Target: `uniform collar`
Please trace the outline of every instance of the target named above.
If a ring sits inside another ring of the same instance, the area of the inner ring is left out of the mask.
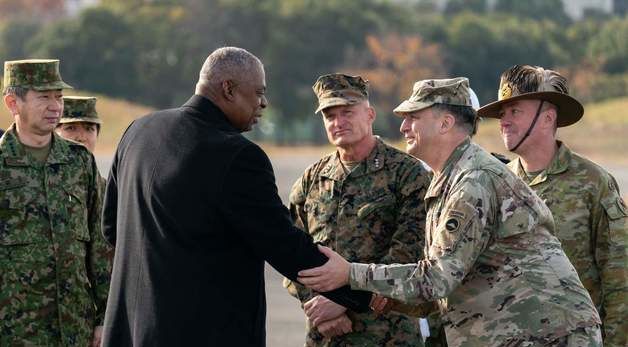
[[[444,168],[440,175],[434,177],[427,191],[425,197],[425,201],[429,198],[433,198],[437,197],[441,195],[445,187],[445,183],[449,181],[449,179],[453,172],[456,165],[461,159],[463,155],[471,145],[470,138],[467,137],[464,141],[457,146],[451,154],[445,163]]]
[[[383,169],[385,165],[386,151],[386,146],[379,136],[376,136],[376,145],[366,158],[350,173],[351,177],[359,177],[373,173]],[[339,152],[336,151],[322,170],[320,176],[328,178],[337,181],[341,181],[347,178],[348,175],[345,172],[339,157]]]
[[[549,175],[556,175],[565,172],[568,168],[572,158],[572,153],[568,147],[560,141],[557,141],[558,149],[552,160],[546,169],[540,172],[529,184],[531,186],[545,182]],[[529,180],[521,162],[521,157],[516,157],[514,165],[514,171],[516,175],[526,182],[530,181]]]
[[[36,162],[32,156],[28,155],[24,147],[17,136],[14,123],[5,133],[0,140],[0,159],[8,166],[33,166]],[[67,163],[72,160],[69,146],[69,142],[62,139],[57,135],[53,131],[52,135],[53,137],[50,152],[47,159],[46,164],[56,164]]]

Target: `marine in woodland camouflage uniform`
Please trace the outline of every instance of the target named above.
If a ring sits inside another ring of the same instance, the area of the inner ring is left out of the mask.
[[[97,182],[98,173],[93,156],[81,145],[63,139],[53,134],[54,124],[49,124],[51,142],[47,156],[40,158],[19,140],[26,135],[25,124],[27,112],[17,113],[14,102],[19,98],[23,104],[32,102],[33,94],[47,97],[46,117],[56,112],[59,118],[63,103],[59,100],[50,101],[51,96],[44,93],[69,88],[61,79],[58,68],[59,60],[5,61],[4,85],[5,103],[14,105],[12,111],[18,124],[14,123],[0,139],[0,346],[90,346],[95,327],[102,325],[108,289],[110,265],[105,256],[109,251],[100,232],[100,215]],[[21,97],[19,90],[26,91]]]
[[[315,241],[332,248],[351,261],[387,263],[410,262],[421,258],[423,252],[425,213],[422,199],[430,178],[428,172],[419,161],[376,138],[374,147],[365,159],[349,168],[342,162],[339,151],[328,155],[309,167],[294,185],[290,194],[290,209],[297,226],[311,234]],[[357,313],[348,311],[347,315],[353,324],[353,332],[327,339],[309,322],[305,346],[423,346],[417,319],[393,312],[383,315],[372,313]],[[337,106],[352,105],[368,101],[368,84],[361,77],[338,74],[320,76],[313,88],[319,100],[318,112]],[[290,293],[305,303],[317,294],[299,284],[285,280]],[[373,137],[371,128],[368,136]],[[354,123],[353,130],[359,126]]]
[[[443,79],[416,82],[412,96],[394,111],[404,117],[401,129],[408,141],[408,150],[427,162],[436,172],[425,197],[427,212],[426,238],[427,258],[413,264],[378,265],[374,264],[347,263],[331,252],[325,252],[331,259],[320,268],[300,272],[299,281],[317,289],[327,290],[341,284],[345,273],[352,288],[370,291],[405,302],[420,304],[437,301],[441,311],[449,346],[601,346],[600,320],[592,302],[556,238],[552,234],[554,226],[550,211],[530,188],[498,160],[470,141],[469,136],[475,126],[475,113],[470,107],[467,78]],[[443,105],[448,105],[447,111],[440,111]],[[450,154],[444,158],[437,151]]]
[[[63,96],[64,106],[63,114],[56,128],[57,134],[67,139],[75,141],[85,145],[93,154],[96,141],[101,129],[102,121],[96,109],[97,97],[69,96]],[[98,176],[99,192],[100,197],[104,197],[104,189],[107,181],[99,174]]]
[[[513,66],[502,74],[498,96],[499,100],[484,107],[479,111],[482,116],[500,118],[502,107],[519,100],[532,100],[536,103],[544,102],[556,106],[554,119],[550,119],[550,130],[543,133],[542,124],[546,115],[542,106],[538,107],[538,115],[530,114],[516,116],[527,122],[520,132],[530,129],[529,135],[516,140],[520,145],[509,149],[520,155],[507,166],[536,192],[551,210],[556,224],[555,234],[589,293],[599,312],[603,322],[604,342],[606,346],[621,347],[628,346],[628,220],[626,207],[621,197],[615,180],[606,170],[589,160],[573,152],[563,143],[556,140],[556,127],[568,126],[578,121],[583,116],[583,107],[577,100],[569,96],[566,79],[555,71],[531,66]],[[525,171],[523,161],[541,150],[553,155],[542,169],[531,173]],[[533,116],[539,119],[531,126]],[[508,117],[501,122],[510,122]]]

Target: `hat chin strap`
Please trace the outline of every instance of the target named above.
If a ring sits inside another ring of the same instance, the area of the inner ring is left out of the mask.
[[[527,139],[534,127],[540,115],[541,110],[545,100],[541,100],[536,112],[535,116],[532,122],[527,131],[520,141],[512,148],[507,149],[511,152],[512,152],[516,151],[523,142]]]

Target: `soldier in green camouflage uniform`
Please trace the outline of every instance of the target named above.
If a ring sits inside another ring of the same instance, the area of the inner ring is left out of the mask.
[[[569,96],[566,79],[555,71],[527,65],[511,67],[502,74],[498,96],[499,100],[478,110],[481,116],[500,118],[502,137],[507,148],[519,156],[508,165],[513,172],[530,186],[543,200],[552,212],[556,226],[555,233],[602,317],[605,346],[628,347],[628,239],[628,221],[626,208],[620,194],[615,180],[606,170],[589,160],[573,152],[556,138],[556,128],[570,125],[578,121],[583,115],[583,107],[577,100]]]
[[[475,111],[470,107],[467,78],[417,81],[412,96],[394,111],[404,117],[401,129],[407,141],[409,152],[422,159],[434,170],[435,175],[426,194],[427,220],[426,230],[427,258],[414,264],[385,265],[349,263],[328,249],[322,249],[331,259],[324,266],[300,272],[299,281],[317,290],[324,290],[349,282],[352,288],[372,291],[397,300],[419,304],[437,301],[441,311],[449,346],[601,346],[600,319],[590,298],[561,248],[560,243],[552,234],[554,226],[551,212],[531,189],[504,165],[468,139],[475,126]]]
[[[320,103],[316,113],[321,112],[330,142],[337,146],[337,151],[324,157],[307,169],[301,178],[296,181],[290,194],[290,209],[297,226],[310,233],[315,241],[331,247],[351,261],[388,263],[409,262],[420,258],[423,252],[425,215],[422,198],[430,178],[428,172],[419,161],[387,144],[378,137],[373,135],[372,126],[375,116],[374,110],[368,105],[368,83],[360,77],[341,74],[333,74],[320,77],[313,87]],[[309,318],[305,346],[422,346],[418,320],[399,313],[379,315],[372,312],[360,313],[347,311],[339,313],[344,316],[335,320],[344,319],[352,323],[352,332],[343,335],[327,338],[316,329],[327,324]],[[285,284],[291,293],[303,303],[307,314],[310,310],[323,310],[322,305],[337,305],[298,284],[285,279]]]
[[[4,84],[4,101],[16,121],[0,139],[0,346],[88,346],[98,342],[98,328],[102,325],[108,289],[110,265],[104,255],[109,251],[100,232],[100,215],[97,185],[97,170],[93,156],[83,146],[56,136],[53,131],[63,111],[62,89],[71,88],[60,79],[58,60],[5,61]]]
[[[102,125],[102,121],[99,116],[96,109],[97,97],[69,96],[63,96],[64,106],[63,114],[55,131],[60,136],[83,144],[90,152],[94,153],[96,142]],[[99,173],[98,178],[99,194],[103,198],[106,181]]]

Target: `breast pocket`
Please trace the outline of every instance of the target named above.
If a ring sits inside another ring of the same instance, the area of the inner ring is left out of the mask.
[[[325,202],[312,199],[307,199],[304,205],[304,209],[307,216],[308,230],[315,242],[319,242],[325,245],[329,244],[331,231],[334,225],[333,217],[334,217],[337,206],[335,202],[331,201],[327,203]]]
[[[42,228],[38,226],[38,219],[41,212],[36,203],[35,198],[36,192],[29,190],[26,186],[26,182],[22,180],[12,180],[0,182],[0,245],[6,246],[30,244],[43,241]]]
[[[391,239],[396,228],[395,220],[396,214],[394,210],[395,204],[395,198],[391,195],[383,195],[371,200],[358,208],[357,213],[357,217],[358,223],[353,231],[353,239],[360,240],[360,244],[365,245],[367,241],[364,239],[365,233],[369,235],[373,243],[372,247],[381,248],[388,248]]]
[[[69,228],[77,240],[86,242],[90,242],[88,208],[87,199],[88,201],[88,194],[86,190],[80,187],[70,187],[64,189],[63,204],[65,207],[65,215],[60,217],[66,221]]]

